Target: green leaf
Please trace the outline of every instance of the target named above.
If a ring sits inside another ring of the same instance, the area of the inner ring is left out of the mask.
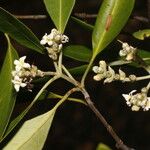
[[[11,44],[7,35],[8,46],[7,51],[0,74],[0,141],[5,131],[11,116],[15,103],[16,98],[16,94],[13,87],[11,80],[12,80],[12,77],[11,73],[14,67],[14,60],[18,58],[18,56],[15,50]]]
[[[91,58],[92,54],[91,50],[88,48],[84,46],[80,45],[71,45],[67,47],[63,50],[63,54],[68,57],[79,61],[85,62],[89,62]]]
[[[112,150],[110,147],[102,143],[101,143],[97,146],[96,150]]]
[[[106,47],[119,33],[127,21],[132,11],[135,1],[136,0],[104,0],[98,14],[96,22],[92,36],[93,53],[93,57],[94,57]]]
[[[140,30],[137,32],[133,33],[133,36],[138,39],[140,40],[144,40],[146,38],[150,37],[150,29],[143,29],[145,30]]]
[[[69,69],[69,72],[74,75],[82,75],[85,71],[88,65],[84,65],[80,66]]]
[[[44,144],[50,128],[53,120],[53,118],[55,114],[56,109],[53,109],[48,112],[42,115],[36,117],[30,120],[26,121],[17,133],[9,143],[2,149],[5,150],[42,150]]]
[[[34,99],[26,109],[11,122],[8,127],[3,138],[3,139],[8,136],[8,135],[17,125],[23,118],[28,112],[37,100],[41,100],[39,98],[42,93],[44,92],[48,85],[49,85],[54,81],[58,79],[60,77],[54,76],[53,78],[49,79],[49,82],[48,80],[37,94]]]
[[[58,30],[62,33],[64,32],[66,26],[71,13],[75,3],[75,0],[44,0],[45,5],[48,12],[51,18]]]
[[[43,53],[44,52],[44,48],[40,43],[37,37],[33,34],[29,28],[28,28],[21,22],[8,12],[2,8],[0,6],[0,31],[1,31],[8,34],[10,36],[22,45],[34,50],[40,53]]]
[[[93,31],[94,27],[94,26],[83,21],[75,17],[71,17],[72,20],[81,26],[91,31]]]
[[[148,51],[138,49],[138,55],[143,58],[150,58],[150,52]]]

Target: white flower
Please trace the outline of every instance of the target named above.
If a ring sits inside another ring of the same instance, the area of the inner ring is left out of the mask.
[[[108,65],[108,70],[106,74],[106,80],[105,78],[104,83],[110,83],[114,80],[115,76],[115,71],[109,66]]]
[[[131,102],[130,101],[133,95],[134,92],[135,94],[136,90],[132,90],[129,94],[122,94],[122,95],[125,99],[126,100],[126,104],[129,106],[131,106]]]
[[[24,62],[26,58],[26,56],[21,57],[19,60],[15,60],[14,63],[16,66],[15,65],[15,70],[18,72],[19,71],[23,68],[30,68],[30,64]]]
[[[60,43],[58,47],[59,51],[62,49],[63,45],[61,44]]]
[[[22,82],[22,79],[17,76],[16,77],[15,75],[14,80],[12,80],[13,85],[14,83],[14,87],[17,93],[18,92],[19,92],[20,87],[24,87],[28,84]]]
[[[148,111],[150,108],[150,97],[147,97],[146,107],[145,105],[144,110],[144,111]]]
[[[92,69],[94,73],[99,73],[99,67],[98,66],[94,66]]]
[[[139,111],[140,107],[136,105],[134,105],[131,107],[132,111]]]
[[[61,41],[62,43],[66,43],[69,42],[69,38],[65,35],[62,35]]]
[[[19,76],[22,76],[22,71],[21,70],[19,71],[14,70],[11,72],[13,77],[17,76],[21,77]]]
[[[131,106],[132,111],[139,111],[140,107],[141,108],[145,111],[148,111],[150,108],[150,97],[147,97],[147,93],[142,92],[142,91],[141,89],[141,93],[132,94],[136,92],[136,90],[134,90],[132,91],[128,94],[122,94],[122,95],[125,99],[128,106]]]
[[[47,33],[46,32],[44,36],[43,36],[41,41],[40,42],[41,45],[45,45],[47,43],[48,39]]]
[[[47,44],[48,46],[48,47],[46,46],[46,48],[48,51],[49,57],[53,59],[53,60],[57,60],[57,56],[61,50],[63,46],[63,43],[65,43],[69,41],[69,39],[66,35],[60,34],[62,33],[57,30],[57,29],[53,28],[55,29],[52,29],[50,34],[47,34],[47,33],[43,36],[41,41],[40,42],[41,45],[45,45]]]
[[[123,81],[126,77],[125,71],[124,73],[120,68],[119,70],[119,76],[120,80],[122,80]]]
[[[104,78],[103,74],[98,74],[93,77],[93,78],[95,81],[99,81],[103,79]]]
[[[42,45],[48,44],[49,46],[53,45],[54,42],[53,41],[54,36],[53,33],[50,33],[48,36],[46,32],[44,36],[43,36],[41,41],[40,42],[41,46]]]
[[[129,45],[127,44],[129,43],[123,43],[122,41],[122,50],[120,50],[119,55],[122,57],[126,57],[124,58],[128,61],[132,61],[134,58],[137,52],[137,49]]]

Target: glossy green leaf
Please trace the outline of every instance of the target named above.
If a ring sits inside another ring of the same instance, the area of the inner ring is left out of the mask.
[[[21,22],[8,12],[2,8],[0,6],[0,31],[1,31],[8,34],[12,38],[16,40],[16,41],[22,45],[34,50],[38,52],[42,53],[44,52],[44,48],[40,43],[36,36],[32,33],[30,29],[27,27]]]
[[[127,21],[132,11],[135,1],[136,0],[104,0],[98,14],[96,22],[92,36],[93,53],[93,57],[94,57],[106,47],[119,33]]]
[[[112,150],[110,147],[102,143],[101,143],[97,146],[96,150]]]
[[[16,97],[16,92],[15,94],[14,88],[11,81],[12,80],[12,76],[11,73],[14,67],[14,63],[13,65],[14,60],[18,58],[18,56],[15,50],[11,44],[8,37],[7,38],[8,42],[8,46],[7,51],[0,74],[0,141],[5,131],[11,116],[15,103]]]
[[[88,65],[84,65],[80,66],[69,69],[69,72],[74,75],[82,75],[85,71]]]
[[[71,45],[67,47],[63,50],[63,54],[68,57],[79,61],[85,62],[89,62],[91,58],[92,54],[91,50],[88,48],[84,46],[80,45]]]
[[[50,128],[53,120],[53,118],[55,114],[56,109],[53,109],[48,112],[42,115],[36,117],[30,120],[26,121],[9,143],[2,149],[5,150],[42,150],[44,144]]]
[[[83,21],[75,17],[71,17],[72,20],[84,28],[90,30],[91,32],[94,28],[94,26]]]
[[[63,33],[67,24],[69,18],[75,3],[75,0],[44,0],[45,5],[48,12],[55,25],[60,32]]]
[[[150,29],[143,29],[145,30],[140,30],[137,32],[133,33],[133,36],[138,39],[140,40],[144,40],[146,38],[150,37]]]

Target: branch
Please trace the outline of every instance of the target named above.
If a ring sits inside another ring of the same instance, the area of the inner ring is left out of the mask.
[[[97,16],[97,14],[93,14],[81,13],[75,13],[74,15],[81,18],[96,18]]]
[[[99,111],[94,105],[92,101],[91,100],[89,95],[85,89],[81,89],[81,93],[82,92],[89,107],[94,113],[102,123],[105,127],[109,133],[113,138],[116,142],[116,147],[117,149],[126,150],[134,150],[133,148],[129,148],[128,146],[123,143],[123,142],[116,133],[113,129],[108,123],[101,113]]]
[[[45,15],[14,15],[16,18],[21,19],[32,19],[36,20],[41,19],[46,19],[48,17]]]

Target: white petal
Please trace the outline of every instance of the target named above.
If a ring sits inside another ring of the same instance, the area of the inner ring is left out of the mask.
[[[103,79],[103,76],[99,74],[96,75],[92,78],[96,81],[99,81]]]
[[[11,73],[13,77],[17,75],[17,71],[15,70],[14,69]]]
[[[49,40],[52,40],[54,38],[54,34],[52,33],[51,33],[47,36]]]
[[[21,83],[20,86],[22,87],[24,87],[28,84],[24,83]]]
[[[145,110],[149,110],[150,108],[150,101],[149,98],[146,104]]]
[[[51,33],[57,33],[58,32],[54,27],[51,31]]]
[[[94,66],[92,70],[93,70],[94,73],[98,73],[99,71],[99,67],[98,66]]]
[[[65,43],[69,41],[69,38],[65,35],[63,35],[62,38],[62,43]]]
[[[41,45],[44,45],[48,42],[46,40],[42,39],[40,42]]]
[[[14,64],[17,65],[21,63],[17,60],[14,60]]]
[[[24,56],[20,58],[19,61],[22,65],[23,64],[26,58],[26,56]]]
[[[53,41],[48,41],[48,45],[51,46],[53,45]]]
[[[23,66],[25,68],[30,68],[30,64],[26,63],[24,63]]]
[[[20,71],[22,67],[20,65],[16,65],[18,66],[15,66],[15,69],[18,73]]]
[[[122,94],[122,95],[126,101],[129,101],[131,98],[131,96],[127,94]]]
[[[122,46],[123,49],[127,49],[125,48],[129,47],[128,43],[123,43]]]
[[[21,79],[20,77],[16,75],[14,78],[14,80],[19,81],[20,83]]]
[[[62,44],[59,44],[59,48],[57,49],[61,50],[63,46]]]
[[[131,111],[139,111],[140,107],[139,107],[135,105],[133,105],[131,109],[133,110]]]
[[[17,92],[19,92],[20,86],[21,85],[15,84],[14,87]]]

